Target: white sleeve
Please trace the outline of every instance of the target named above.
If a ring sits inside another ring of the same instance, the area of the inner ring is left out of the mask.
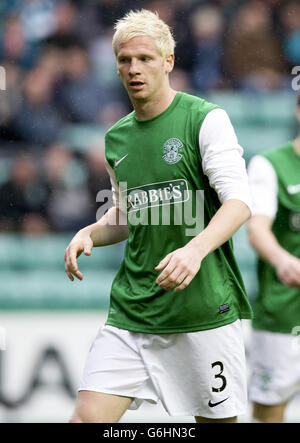
[[[114,170],[113,169],[106,160],[105,165],[108,173],[110,177],[111,187],[112,185],[113,201],[114,205],[125,213],[126,213],[126,206],[125,202],[121,199],[120,198],[120,193],[119,186],[118,186]]]
[[[278,206],[277,198],[278,186],[276,173],[272,165],[264,156],[256,155],[249,161],[248,170],[249,181],[252,198],[253,208],[252,215],[264,215],[274,219],[276,215]]]
[[[215,109],[208,113],[204,120],[199,133],[199,143],[203,172],[208,177],[210,185],[217,192],[220,202],[223,203],[230,199],[237,199],[242,201],[252,210],[251,196],[245,162],[243,158],[243,149],[238,143],[237,137],[227,114],[223,109]]]

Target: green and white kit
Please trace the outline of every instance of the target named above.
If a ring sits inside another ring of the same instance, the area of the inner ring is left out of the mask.
[[[201,268],[188,287],[178,293],[173,290],[165,291],[156,284],[156,279],[159,274],[154,268],[169,253],[186,245],[191,239],[187,232],[191,227],[182,216],[182,223],[176,223],[177,209],[190,200],[195,215],[196,205],[196,190],[203,190],[204,201],[203,218],[205,228],[221,205],[217,193],[210,185],[207,176],[203,173],[201,156],[199,148],[199,131],[207,114],[218,107],[199,98],[183,93],[177,93],[171,105],[162,113],[156,117],[145,121],[139,121],[133,112],[121,120],[109,130],[106,136],[106,160],[114,172],[117,184],[126,183],[126,188],[122,190],[122,199],[126,201],[128,214],[129,237],[126,246],[124,259],[112,285],[109,312],[106,324],[131,331],[156,334],[190,332],[215,328],[231,323],[240,318],[252,318],[252,312],[233,252],[232,241],[227,242],[206,257],[201,264]],[[152,220],[151,210],[156,206],[158,216],[155,223],[136,223],[132,220]],[[163,224],[163,212],[168,206],[171,223]]]
[[[292,142],[281,147],[271,150],[262,154],[271,164],[276,173],[277,179],[278,199],[277,212],[272,227],[272,231],[280,244],[283,248],[296,257],[300,258],[300,156],[295,152]],[[255,316],[253,322],[253,328],[274,332],[291,333],[294,328],[299,327],[300,331],[300,292],[299,288],[294,288],[284,285],[277,277],[275,268],[263,260],[259,260],[258,265],[259,291],[254,306],[254,310]]]

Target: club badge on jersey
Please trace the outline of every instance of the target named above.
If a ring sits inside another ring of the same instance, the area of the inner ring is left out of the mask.
[[[166,141],[163,146],[163,154],[164,152],[163,159],[164,161],[169,164],[173,164],[177,163],[181,160],[182,156],[181,152],[182,152],[183,147],[183,143],[177,138],[171,138]]]

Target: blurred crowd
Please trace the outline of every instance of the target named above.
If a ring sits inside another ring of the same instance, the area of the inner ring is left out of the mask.
[[[131,106],[117,76],[114,55],[111,48],[114,22],[131,9],[147,8],[157,12],[173,29],[176,42],[176,66],[170,80],[175,89],[203,94],[213,90],[239,90],[253,92],[280,91],[290,89],[290,73],[293,66],[300,65],[300,0],[210,0],[0,0],[0,64],[6,72],[6,90],[0,90],[0,231],[20,231],[33,235],[50,231],[59,232],[73,231],[95,221],[97,207],[96,195],[99,190],[111,188],[105,168],[103,132],[131,110]],[[102,129],[95,140],[87,138],[82,149],[78,149],[64,136],[66,129],[83,131],[86,127]]]

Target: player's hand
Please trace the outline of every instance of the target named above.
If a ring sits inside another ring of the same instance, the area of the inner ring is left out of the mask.
[[[276,267],[277,276],[281,282],[288,286],[300,288],[300,259],[290,254],[286,254],[280,261]]]
[[[188,243],[185,247],[176,250],[168,254],[154,269],[157,271],[163,270],[157,278],[156,282],[162,289],[169,290],[175,288],[174,292],[179,292],[187,287],[200,269],[202,258],[198,249],[192,243]]]
[[[91,255],[93,244],[90,235],[86,233],[81,235],[79,231],[72,240],[66,250],[64,255],[65,267],[65,271],[71,281],[74,281],[74,276],[80,280],[84,279],[83,278],[83,274],[79,271],[78,267],[77,258],[81,255],[82,251],[87,256]]]

